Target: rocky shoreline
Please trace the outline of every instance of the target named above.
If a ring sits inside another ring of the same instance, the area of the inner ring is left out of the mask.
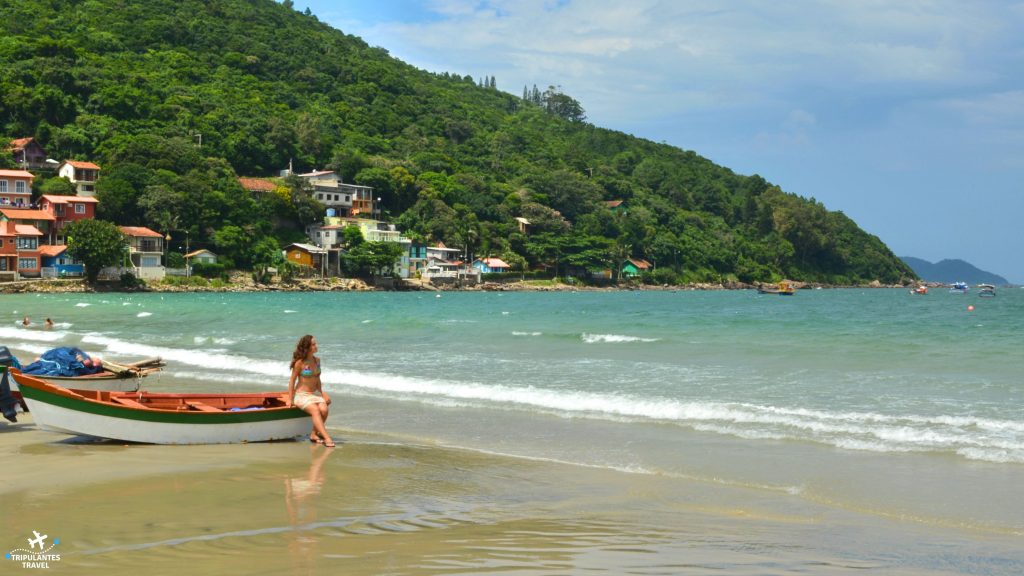
[[[255,283],[249,275],[240,273],[234,275],[226,282],[211,283],[204,285],[194,283],[152,282],[136,287],[124,287],[118,282],[100,282],[91,286],[81,279],[60,279],[28,280],[0,283],[0,293],[80,293],[101,292],[150,293],[212,292],[219,293],[271,292],[366,291],[389,291],[397,288],[377,288],[359,279],[342,278],[312,279],[298,279],[285,282],[276,280],[268,284]],[[545,282],[517,281],[513,282],[486,282],[473,286],[465,286],[441,289],[407,283],[396,290],[465,291],[525,291],[548,292],[573,291],[690,291],[756,289],[759,285],[736,282],[722,284],[700,283],[681,285],[665,285],[621,284],[613,286],[590,286],[574,284]],[[790,282],[798,289],[839,288],[902,288],[902,285],[884,285],[877,281],[859,286],[836,286],[812,283]]]

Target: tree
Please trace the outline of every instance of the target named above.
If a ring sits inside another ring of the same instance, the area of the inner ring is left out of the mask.
[[[583,108],[578,101],[561,91],[561,87],[550,86],[543,94],[543,103],[546,111],[551,114],[560,118],[574,122],[582,122],[587,118]]]
[[[128,248],[125,236],[116,225],[109,222],[85,219],[73,222],[67,225],[64,230],[68,246],[67,250],[68,254],[84,263],[87,281],[95,284],[101,268],[119,263],[125,256]]]
[[[344,257],[346,267],[349,272],[357,276],[364,276],[372,274],[383,276],[389,276],[393,273],[395,264],[402,255],[402,246],[395,242],[385,242],[367,241],[359,244],[347,252]]]
[[[39,188],[40,193],[44,195],[50,195],[71,196],[76,194],[74,186],[66,177],[58,177],[56,178],[49,178],[42,183]]]

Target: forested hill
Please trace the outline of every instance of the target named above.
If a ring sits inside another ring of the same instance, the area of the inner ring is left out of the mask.
[[[298,235],[302,225],[323,213],[285,185],[274,194],[254,196],[242,190],[235,177],[273,175],[293,161],[295,170],[337,169],[347,181],[373,186],[387,217],[412,236],[465,248],[472,255],[502,257],[517,267],[569,266],[599,270],[630,256],[655,263],[658,281],[770,280],[780,278],[837,283],[895,282],[915,276],[879,239],[864,232],[843,214],[780,190],[760,176],[740,176],[694,153],[586,124],[583,104],[556,89],[523,91],[524,98],[496,89],[501,80],[420,71],[305,14],[271,0],[22,0],[0,3],[0,137],[35,136],[53,158],[89,159],[102,167],[98,190],[101,218],[181,233],[233,257],[239,265],[251,264]],[[35,192],[60,190],[61,183],[38,178]],[[518,232],[516,216],[532,223],[528,235]],[[625,201],[613,210],[606,201]]]

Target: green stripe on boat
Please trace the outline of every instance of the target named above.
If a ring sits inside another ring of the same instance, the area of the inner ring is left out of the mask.
[[[22,395],[32,400],[76,411],[127,420],[162,423],[208,425],[262,422],[303,418],[308,418],[307,414],[297,408],[285,409],[262,409],[214,412],[183,411],[179,412],[148,410],[117,406],[78,398],[73,398],[26,386],[20,387]]]

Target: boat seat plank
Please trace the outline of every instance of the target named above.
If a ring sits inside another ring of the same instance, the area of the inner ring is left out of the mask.
[[[113,396],[115,397],[111,397],[111,401],[128,407],[137,408],[148,409],[148,407],[143,404],[131,399],[123,397]]]
[[[199,401],[190,401],[186,403],[190,408],[201,411],[208,412],[222,412],[223,410],[219,408],[214,407]]]

